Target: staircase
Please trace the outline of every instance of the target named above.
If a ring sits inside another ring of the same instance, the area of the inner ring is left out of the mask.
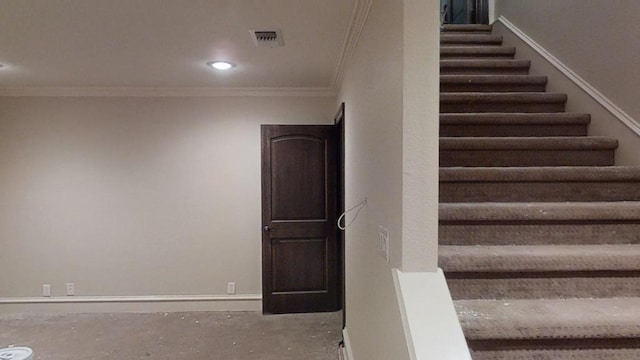
[[[564,112],[567,94],[545,92],[547,77],[529,75],[529,60],[514,60],[515,48],[502,46],[502,37],[491,34],[491,27],[484,25],[447,25],[441,34],[440,231],[439,266],[444,270],[473,359],[524,359],[535,360],[558,359],[640,359],[640,167],[614,166],[617,139],[587,135],[590,114]]]

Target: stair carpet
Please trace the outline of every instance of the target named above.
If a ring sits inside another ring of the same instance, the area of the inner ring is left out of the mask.
[[[440,238],[439,265],[444,271],[474,360],[522,359],[535,360],[560,359],[640,359],[640,167],[615,166],[614,157],[618,140],[587,135],[590,114],[564,112],[567,95],[545,92],[547,77],[529,75],[529,60],[514,60],[515,48],[502,46],[502,38],[492,34],[489,25],[445,25],[441,34],[440,199]]]

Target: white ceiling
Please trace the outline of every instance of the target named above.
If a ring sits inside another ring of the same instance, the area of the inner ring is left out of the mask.
[[[0,88],[51,87],[80,87],[245,88],[331,88],[338,69],[350,23],[355,0],[0,0],[0,65]],[[285,46],[281,48],[255,47],[248,29],[276,28],[282,30]],[[228,73],[220,73],[206,66],[206,62],[220,59],[230,61],[238,65]]]

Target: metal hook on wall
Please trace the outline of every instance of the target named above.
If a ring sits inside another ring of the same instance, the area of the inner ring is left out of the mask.
[[[356,205],[342,213],[337,222],[337,225],[340,230],[346,230],[358,217],[361,211],[367,204],[367,199],[365,196],[365,199]],[[351,211],[356,211],[356,212],[353,218],[347,223],[345,218],[348,213],[353,212]],[[342,227],[341,223],[344,218],[345,220],[345,225],[343,226]]]

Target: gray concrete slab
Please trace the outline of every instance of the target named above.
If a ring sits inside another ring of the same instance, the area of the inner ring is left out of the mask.
[[[338,344],[341,339],[341,313],[278,315],[264,315],[254,312],[186,312],[182,313],[157,313],[145,314],[127,313],[91,314],[0,315],[0,349],[10,345],[31,347],[34,351],[34,359],[53,360],[107,360],[159,359],[202,360],[206,359],[245,360],[259,359],[264,360],[334,360],[338,359]]]

